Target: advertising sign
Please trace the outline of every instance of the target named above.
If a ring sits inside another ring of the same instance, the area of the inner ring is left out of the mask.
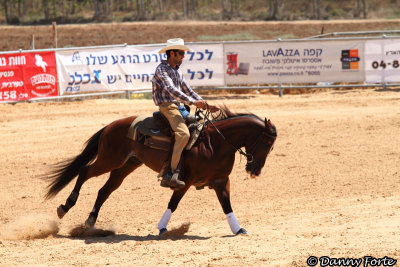
[[[394,40],[370,40],[366,41],[365,46],[365,79],[367,83],[387,83],[400,82],[400,40]]]
[[[274,42],[229,44],[225,44],[225,77],[227,85],[242,84],[296,83],[330,82],[363,81],[364,77],[363,58],[364,46],[362,41],[314,41],[312,42]]]
[[[190,86],[224,86],[224,68],[223,63],[224,59],[223,50],[223,44],[207,44],[205,45],[187,45],[193,50],[190,52],[186,52],[186,54],[182,64],[182,71],[186,80]]]
[[[157,54],[162,47],[130,46],[120,48],[96,49],[60,51],[56,52],[57,58],[60,94],[95,91],[110,91],[152,89],[151,80],[157,65],[167,58],[165,54]],[[185,78],[190,86],[203,86],[224,85],[224,80],[223,67],[221,63],[223,56],[223,50],[222,45],[215,45],[203,46],[197,45],[189,46],[193,51],[187,52],[184,59],[181,67]]]
[[[54,96],[58,96],[57,85],[57,77],[56,62],[54,52],[38,52],[36,53],[24,53],[4,54],[0,55],[0,101],[21,101],[36,98]]]

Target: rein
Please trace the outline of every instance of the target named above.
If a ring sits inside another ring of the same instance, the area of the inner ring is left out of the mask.
[[[249,163],[253,162],[254,158],[254,157],[252,154],[246,153],[240,148],[239,148],[234,145],[228,140],[226,138],[219,130],[212,121],[208,117],[210,114],[210,112],[208,104],[207,103],[206,111],[204,114],[199,108],[198,111],[201,115],[202,114],[205,121],[203,124],[205,124],[206,121],[210,123],[215,129],[219,135],[223,138],[224,141],[231,145],[234,149],[247,158],[247,162]]]

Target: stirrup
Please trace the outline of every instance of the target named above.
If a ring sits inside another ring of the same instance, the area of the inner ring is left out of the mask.
[[[158,176],[162,178],[161,179],[160,186],[165,187],[170,187],[170,181],[172,178],[172,173],[173,172],[169,171],[168,172],[163,175],[164,176]]]
[[[180,180],[179,179],[179,172],[175,172],[173,173],[170,171],[164,175],[161,181],[160,186],[164,187],[177,188],[181,188],[185,187],[185,182]]]

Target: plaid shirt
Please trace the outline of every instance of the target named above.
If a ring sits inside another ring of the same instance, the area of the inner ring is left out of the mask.
[[[152,86],[153,98],[154,102],[157,106],[163,103],[175,103],[177,104],[182,103],[190,105],[197,100],[203,100],[200,96],[192,90],[185,80],[181,71],[178,65],[176,69],[174,69],[168,64],[166,60],[162,60],[156,69],[154,76],[152,80]]]

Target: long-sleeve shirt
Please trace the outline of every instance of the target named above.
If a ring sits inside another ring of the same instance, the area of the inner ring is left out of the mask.
[[[162,61],[157,67],[152,81],[153,101],[157,106],[163,103],[175,103],[177,104],[182,103],[190,105],[197,100],[203,100],[200,96],[190,88],[183,76],[182,72],[179,68],[179,66],[175,69],[170,66],[166,60],[162,60]]]

